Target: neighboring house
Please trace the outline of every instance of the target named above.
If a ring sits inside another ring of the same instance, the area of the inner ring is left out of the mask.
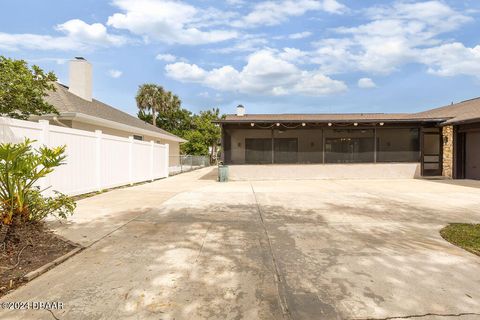
[[[222,128],[222,159],[225,164],[230,165],[230,172],[234,179],[261,179],[270,177],[277,178],[296,178],[349,177],[360,178],[369,176],[383,178],[395,177],[400,178],[427,176],[442,176],[460,179],[480,179],[480,97],[448,106],[419,113],[409,114],[245,114],[244,106],[237,106],[237,115],[228,115],[219,122]],[[354,166],[350,164],[363,164]]]
[[[51,124],[64,126],[77,129],[90,131],[101,130],[103,133],[123,137],[133,136],[134,139],[148,141],[152,141],[162,144],[169,144],[170,156],[170,164],[173,165],[178,162],[180,153],[180,143],[187,141],[181,138],[119,110],[102,102],[92,98],[92,67],[90,63],[83,58],[79,57],[70,61],[69,72],[69,87],[59,83],[55,83],[56,91],[50,93],[45,100],[52,104],[58,111],[60,115],[47,115],[32,117],[32,120],[44,119],[49,120]]]

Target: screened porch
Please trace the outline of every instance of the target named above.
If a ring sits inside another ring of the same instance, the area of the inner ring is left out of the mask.
[[[334,164],[357,163],[387,163],[391,162],[408,163],[420,162],[422,156],[421,147],[421,134],[422,130],[420,125],[403,125],[367,126],[355,125],[335,126],[308,124],[287,125],[283,124],[253,124],[249,125],[241,124],[223,124],[222,129],[223,159],[224,163],[232,165],[241,164]]]

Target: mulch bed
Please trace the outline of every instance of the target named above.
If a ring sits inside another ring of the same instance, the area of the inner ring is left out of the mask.
[[[69,252],[75,248],[75,246],[58,238],[41,223],[30,223],[23,226],[10,227],[7,234],[4,244],[0,244],[0,297],[24,283],[23,277],[28,273],[35,270]]]

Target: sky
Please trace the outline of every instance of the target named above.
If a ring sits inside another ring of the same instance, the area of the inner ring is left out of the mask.
[[[140,84],[150,82],[157,83],[180,96],[184,107],[194,112],[216,107],[225,113],[234,113],[238,104],[244,105],[247,113],[350,113],[373,112],[416,112],[480,96],[480,0],[389,1],[369,0],[288,0],[265,1],[229,0],[109,0],[42,0],[3,0],[0,15],[0,55],[28,61],[56,74],[60,82],[68,85],[68,60],[76,56],[82,56],[92,63],[94,72],[94,97],[131,114],[136,114],[135,95]]]

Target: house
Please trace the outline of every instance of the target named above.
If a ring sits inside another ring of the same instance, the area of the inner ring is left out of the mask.
[[[227,116],[218,122],[222,127],[223,163],[229,166],[230,176],[232,180],[265,179],[366,178],[394,178],[435,177],[440,176],[459,179],[480,179],[480,98],[423,112],[410,114],[247,114],[243,106],[238,106],[236,114]]]
[[[103,133],[123,137],[132,137],[137,140],[152,141],[162,144],[169,144],[170,164],[173,165],[179,161],[180,149],[180,143],[187,141],[168,132],[141,120],[131,115],[121,111],[92,97],[92,66],[88,61],[81,57],[77,57],[69,62],[69,87],[59,83],[54,83],[56,91],[50,93],[45,99],[55,107],[60,115],[45,115],[32,117],[32,120],[44,119],[49,120],[51,124],[89,131],[101,130]]]

